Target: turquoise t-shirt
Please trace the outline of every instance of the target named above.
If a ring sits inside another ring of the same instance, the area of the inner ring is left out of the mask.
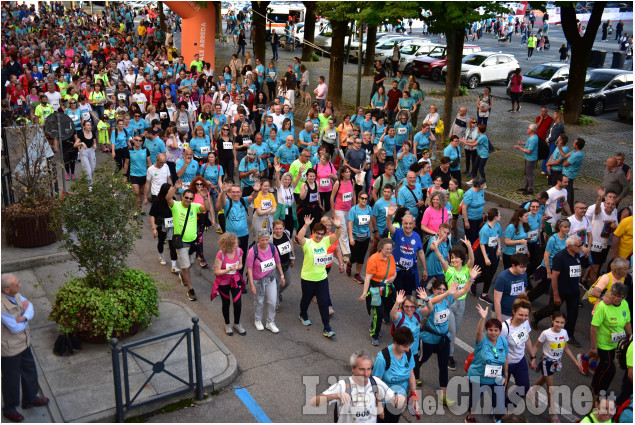
[[[435,252],[430,248],[430,244],[439,238],[436,236],[432,236],[426,250],[426,260],[428,276],[444,275],[443,267],[441,263],[437,257]],[[438,245],[438,249],[442,257],[447,261],[448,261],[449,252],[451,248],[451,244],[449,240],[446,241]]]
[[[563,167],[563,174],[572,180],[576,178],[578,174],[584,158],[584,152],[585,151],[581,150],[577,152],[573,152],[567,159],[570,165]]]
[[[478,383],[491,385],[496,383],[496,377],[487,377],[486,369],[491,370],[490,365],[495,368],[500,367],[500,378],[504,377],[504,366],[509,350],[506,338],[499,336],[494,346],[486,336],[484,336],[481,342],[475,343],[474,358],[468,370],[467,374],[470,380]]]
[[[398,313],[399,317],[395,323],[395,330],[398,326],[396,325],[401,322],[403,317],[403,322],[400,327],[404,326],[409,328],[413,334],[414,340],[410,347],[410,352],[414,355],[418,354],[420,335],[420,322],[421,316],[418,308],[416,312],[412,317],[408,317],[407,315],[400,311]],[[419,319],[416,317],[419,316]]]
[[[383,126],[376,125],[375,130],[376,131],[373,142],[375,145],[379,143],[380,139],[383,134],[385,129],[386,129],[386,125],[381,125]]]
[[[206,163],[199,168],[204,179],[211,182],[216,188],[220,190],[219,185],[219,177],[224,176],[224,171],[221,165],[209,165]]]
[[[226,231],[234,233],[240,238],[249,234],[248,216],[247,215],[248,211],[243,206],[241,201],[235,202],[227,198],[224,207],[225,212],[229,211],[229,215],[226,213]],[[243,197],[244,200],[247,206],[249,206],[249,197]],[[231,201],[233,204],[231,209],[228,209]]]
[[[482,245],[488,246],[491,248],[498,248],[498,238],[502,237],[502,230],[499,222],[495,222],[495,224],[493,228],[486,222],[481,228],[479,232],[479,243]]]
[[[277,77],[278,73],[277,69],[274,66],[273,70],[272,68],[268,68],[265,70],[266,80],[268,82],[274,82],[276,77]]]
[[[454,167],[450,166],[450,171],[460,171],[460,161],[461,157],[460,148],[455,148],[450,145],[448,145],[444,150],[443,155],[449,157],[451,161],[451,162],[458,158],[459,159],[459,163],[458,165]]]
[[[467,212],[468,220],[477,220],[482,219],[485,202],[485,194],[483,190],[477,191],[471,189],[466,191],[464,195],[463,202],[464,207],[467,207]]]
[[[390,137],[390,136],[386,134],[383,139],[383,148],[386,152],[387,157],[391,157],[392,159],[393,155],[394,149],[396,145],[396,137]]]
[[[371,215],[376,216],[376,221],[378,233],[380,237],[382,237],[386,228],[386,208],[392,203],[396,203],[396,200],[394,196],[391,196],[391,201],[386,201],[383,197],[378,199],[375,203],[372,210]]]
[[[514,241],[518,240],[527,239],[527,233],[524,229],[523,225],[521,223],[517,229],[513,224],[509,224],[504,232],[504,237],[510,239]],[[523,249],[521,248],[516,248],[524,245],[513,245],[507,246],[506,244],[503,249],[503,253],[507,255],[512,255],[516,253],[518,249]]]
[[[416,204],[417,200],[423,200],[423,195],[421,189],[421,187],[416,184],[415,189],[411,191],[404,182],[404,186],[399,190],[397,198],[398,198],[398,205],[404,206],[408,208],[413,217],[418,218],[418,208]]]
[[[202,137],[204,138],[192,138],[190,141],[190,148],[192,148],[194,156],[199,157],[207,156],[207,155],[210,151],[209,149],[206,154],[201,151],[201,148],[210,147],[210,143],[206,137]]]
[[[407,396],[408,382],[411,372],[415,366],[415,362],[414,355],[411,355],[409,362],[407,353],[403,354],[401,359],[395,358],[393,351],[393,344],[388,346],[388,351],[390,355],[390,369],[386,371],[386,363],[383,355],[380,351],[374,361],[372,375],[380,378],[396,393]]]
[[[449,306],[454,303],[453,295],[449,295],[444,299],[434,305],[432,311],[429,315],[426,322],[426,326],[442,335],[447,335],[449,330],[449,319],[450,313]],[[421,338],[425,344],[437,344],[441,341],[441,337],[422,330],[421,333]]]
[[[566,248],[566,239],[569,237],[566,235],[564,240],[560,239],[559,234],[555,234],[551,237],[550,237],[546,245],[545,250],[550,253],[549,257],[550,267],[552,266],[552,262],[554,255]],[[541,264],[544,268],[545,265],[544,256]]]
[[[561,153],[560,155],[560,150],[556,148],[553,153],[550,160],[555,161],[562,158]],[[563,169],[563,165],[565,161],[563,159],[563,161],[556,165],[551,166],[552,170],[558,171],[562,172]],[[566,145],[562,150],[566,153],[570,153],[570,150]]]
[[[489,158],[489,141],[486,135],[484,134],[483,134],[478,137],[476,141],[478,143],[476,147],[477,155],[481,158]]]
[[[431,133],[429,132],[422,134],[421,132],[417,132],[414,137],[414,141],[417,145],[417,151],[420,152],[424,149],[428,149],[430,144],[430,142],[429,137]]]
[[[239,167],[239,172],[247,172],[253,170],[253,169],[260,170],[261,168],[258,161],[250,162],[246,156],[241,161]],[[241,187],[245,187],[248,186],[252,187],[254,185],[255,179],[254,175],[252,174],[247,177],[241,179]]]
[[[147,174],[147,163],[146,158],[151,155],[148,150],[144,148],[138,150],[134,149],[128,149],[129,155],[129,171],[131,176],[138,177],[145,177]]]
[[[268,144],[262,143],[259,145],[255,143],[251,145],[250,149],[251,149],[255,150],[258,158],[263,155],[269,154],[271,152],[269,148]],[[259,167],[260,170],[265,170],[267,167],[266,162],[267,164],[267,159],[259,159],[260,164]]]
[[[410,167],[415,161],[414,155],[409,151],[408,154],[404,154],[402,158],[399,162],[396,169],[395,174],[397,181],[400,181],[405,178],[407,174],[410,170]],[[400,153],[396,156],[399,157]]]
[[[353,223],[353,236],[355,240],[362,240],[366,239],[370,237],[370,222],[371,208],[367,206],[365,209],[361,209],[357,204],[350,209],[348,217],[348,221]]]
[[[532,151],[528,153],[523,152],[523,155],[526,161],[538,161],[538,135],[533,135],[535,136],[529,137],[524,147],[524,149]]]
[[[528,242],[534,243],[538,241],[538,231],[541,225],[544,212],[544,209],[539,209],[539,212],[535,216],[529,213],[529,218],[528,223],[530,226],[530,231],[528,235],[530,237]]]
[[[360,123],[360,136],[362,136],[364,132],[369,132],[371,133],[371,137],[374,137],[375,133],[375,123],[371,120],[368,121],[364,120]]]
[[[416,101],[415,102],[412,98],[404,99],[406,98],[401,98],[398,103],[398,104],[401,108],[403,110],[411,111],[413,106]]]
[[[396,146],[400,148],[404,141],[409,138],[409,134],[413,131],[412,123],[408,122],[404,124],[400,121],[394,125],[396,135],[395,136],[395,142]]]
[[[371,101],[375,108],[382,108],[385,106],[386,102],[386,97],[385,95],[380,99],[377,93],[375,93],[372,98]]]
[[[188,188],[192,180],[197,176],[199,169],[199,165],[196,161],[192,160],[187,167],[183,175],[179,177],[183,182],[183,186],[177,191],[183,194],[184,188]],[[175,168],[178,172],[185,164],[185,162],[183,158],[176,161]]]
[[[275,155],[278,159],[281,164],[288,165],[292,164],[299,156],[299,151],[297,146],[293,144],[290,148],[285,145],[280,146],[276,152]]]

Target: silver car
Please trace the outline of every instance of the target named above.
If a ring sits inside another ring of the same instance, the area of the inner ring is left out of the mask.
[[[522,98],[534,100],[543,105],[555,97],[559,89],[563,87],[568,83],[569,69],[569,65],[562,63],[547,63],[538,65],[524,74],[522,84],[523,87]],[[507,91],[509,96],[511,85],[508,85]]]

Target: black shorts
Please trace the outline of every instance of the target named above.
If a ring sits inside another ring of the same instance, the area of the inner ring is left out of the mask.
[[[140,186],[144,186],[146,183],[146,176],[130,176],[129,180],[131,184],[135,184]]]
[[[519,103],[521,94],[520,92],[512,92],[510,93],[511,101],[514,103]]]
[[[611,247],[608,247],[599,252],[595,252],[591,251],[591,253],[592,261],[594,265],[598,265],[600,267],[604,264],[608,256],[609,251]]]

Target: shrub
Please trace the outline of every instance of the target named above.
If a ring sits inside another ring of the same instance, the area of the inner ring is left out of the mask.
[[[590,126],[595,125],[595,119],[591,117],[585,115],[581,115],[578,121],[578,124],[582,126]]]
[[[469,91],[467,87],[462,85],[459,88],[459,96],[467,96],[469,95]]]

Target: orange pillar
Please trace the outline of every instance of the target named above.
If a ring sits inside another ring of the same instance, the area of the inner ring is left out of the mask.
[[[184,57],[184,62],[189,65],[194,58],[194,54],[199,54],[199,60],[211,63],[211,68],[214,69],[215,61],[215,7],[214,3],[210,1],[206,2],[207,7],[203,7],[194,1],[164,1],[164,4],[181,17],[182,21],[181,26],[181,53]]]

